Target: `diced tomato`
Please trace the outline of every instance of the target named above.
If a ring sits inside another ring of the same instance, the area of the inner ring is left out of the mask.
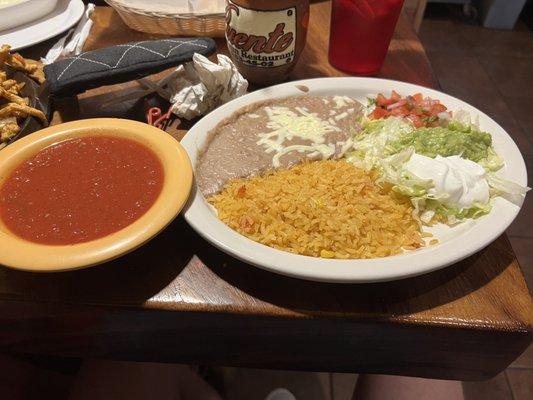
[[[410,115],[406,118],[410,120],[414,127],[418,128],[421,127],[425,126],[425,124],[423,120],[418,116],[414,115]]]
[[[242,185],[237,191],[236,197],[240,198],[245,197],[246,193],[246,186],[244,185]]]
[[[376,108],[369,116],[370,119],[375,119],[386,118],[389,116],[403,117],[409,120],[415,127],[430,126],[438,126],[439,122],[438,114],[442,112],[447,112],[447,107],[440,103],[440,101],[425,97],[420,93],[403,97],[400,94],[393,90],[389,99],[380,93],[376,98]]]
[[[409,115],[410,112],[409,111],[406,107],[402,106],[394,109],[390,111],[390,114],[394,116],[405,116]]]
[[[433,106],[432,111],[433,112],[436,114],[443,112],[447,110],[447,107],[442,104],[438,103]]]
[[[391,98],[390,98],[393,102],[397,102],[401,99],[401,95],[396,92],[393,89],[391,93]]]
[[[390,99],[388,99],[383,95],[380,92],[376,98],[376,104],[381,107],[385,107],[393,103]]]
[[[420,107],[416,106],[411,110],[411,114],[419,116],[424,116],[424,110]]]
[[[416,103],[420,103],[423,99],[423,97],[421,93],[417,93],[411,96],[413,97],[413,98]]]
[[[385,109],[378,107],[377,106],[369,116],[370,119],[377,119],[384,118],[388,116],[389,116],[389,112]]]
[[[390,111],[394,109],[399,107],[406,106],[407,102],[407,100],[406,99],[402,99],[398,101],[388,106],[387,105],[387,110]]]

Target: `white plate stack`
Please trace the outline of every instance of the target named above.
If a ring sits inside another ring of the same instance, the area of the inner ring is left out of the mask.
[[[0,0],[0,44],[9,44],[13,50],[25,48],[49,39],[66,31],[79,21],[83,14],[85,7],[82,0]]]

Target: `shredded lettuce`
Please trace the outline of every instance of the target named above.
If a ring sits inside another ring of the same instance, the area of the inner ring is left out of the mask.
[[[368,107],[373,106],[377,105],[376,104],[376,98],[368,97],[367,100],[367,105]]]
[[[392,154],[394,150],[390,145],[391,142],[397,140],[405,134],[413,131],[414,129],[411,125],[396,117],[391,117],[386,119],[372,120],[366,120],[362,122],[363,129],[362,133],[354,137],[354,147],[356,150],[348,154],[346,158],[358,166],[367,170],[370,170],[381,165],[382,160]]]
[[[375,158],[382,158],[400,152],[409,147],[414,147],[418,154],[434,157],[438,155],[444,156],[455,155],[460,155],[464,158],[477,162],[488,171],[498,171],[504,164],[503,160],[497,155],[492,146],[492,139],[490,134],[481,131],[473,124],[466,124],[452,119],[446,127],[435,127],[415,128],[404,119],[397,117],[390,117],[386,119],[370,120],[366,119],[362,121],[363,132],[354,137],[354,147],[361,166],[368,167],[376,162]],[[451,140],[446,141],[448,135]]]
[[[383,159],[378,168],[381,173],[378,183],[382,182],[386,182],[393,185],[393,190],[404,195],[411,197],[419,197],[426,196],[428,191],[433,185],[432,181],[418,178],[402,167],[408,161],[414,152],[414,148],[407,148],[401,152]]]
[[[459,209],[455,207],[451,207],[445,204],[448,197],[447,193],[437,196],[428,192],[434,185],[432,180],[426,180],[416,177],[404,168],[404,164],[407,162],[414,152],[414,148],[408,148],[383,160],[380,166],[381,176],[378,181],[386,182],[393,185],[392,189],[399,193],[410,197],[413,205],[413,217],[423,224],[430,224],[436,214],[441,216],[451,225],[455,224],[466,218],[477,218],[490,212],[491,208],[490,202],[486,204],[473,203],[473,206],[467,209]]]
[[[524,195],[531,189],[512,182],[504,179],[498,176],[494,173],[487,173],[486,178],[490,186],[493,191],[493,195],[509,194],[516,195]]]
[[[447,206],[435,200],[429,200],[426,205],[426,209],[433,210],[438,215],[445,218],[445,219],[449,225],[453,225],[465,219],[475,219],[487,214],[492,210],[492,203],[490,200],[487,204],[475,203],[470,208],[460,209],[453,207]]]
[[[524,187],[520,185],[510,181],[502,178],[498,176],[493,172],[488,172],[486,176],[487,181],[489,185],[491,198],[498,196],[502,197],[513,203],[518,205],[521,204],[523,198],[528,191],[531,190],[529,187]]]
[[[487,157],[484,158],[476,162],[483,167],[486,171],[490,172],[494,172],[499,170],[504,166],[504,162],[502,158],[496,153],[492,147],[487,148]]]
[[[529,189],[501,178],[494,173],[504,166],[502,158],[496,154],[490,142],[487,144],[486,157],[476,161],[486,170],[486,177],[490,190],[490,201],[485,204],[474,203],[470,208],[461,209],[444,204],[449,195],[444,194],[439,197],[428,193],[430,189],[434,187],[433,181],[421,179],[413,175],[404,167],[406,163],[416,151],[414,146],[404,139],[417,130],[402,118],[394,117],[384,119],[373,120],[363,119],[362,123],[363,131],[354,137],[354,150],[346,155],[347,160],[364,169],[377,171],[379,175],[376,183],[392,185],[392,190],[409,197],[413,205],[413,217],[422,224],[431,224],[436,215],[451,225],[458,223],[467,218],[477,218],[490,212],[494,198],[500,196],[516,203],[520,201]],[[470,115],[465,111],[454,112],[454,118],[447,121],[446,128],[475,135],[483,135],[476,120],[472,123]],[[407,143],[404,147],[398,147],[398,142]],[[429,131],[433,128],[423,128]]]
[[[479,116],[476,116],[476,119],[473,121],[470,113],[464,110],[460,109],[453,113],[453,117],[448,121],[448,125],[451,129],[462,130],[470,129],[475,130],[480,130],[479,121]]]

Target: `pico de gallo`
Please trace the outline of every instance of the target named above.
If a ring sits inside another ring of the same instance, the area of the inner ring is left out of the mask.
[[[377,95],[374,101],[375,108],[367,117],[372,120],[386,118],[393,116],[399,117],[407,119],[415,128],[424,127],[432,127],[439,126],[440,120],[448,119],[451,117],[451,113],[440,101],[425,97],[420,93],[403,97],[393,90],[390,97],[387,97],[381,93]]]

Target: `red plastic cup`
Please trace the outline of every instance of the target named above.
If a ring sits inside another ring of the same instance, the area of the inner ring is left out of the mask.
[[[374,75],[378,73],[382,66],[400,13],[403,5],[403,0],[332,0],[332,8],[329,51],[329,63],[338,69],[353,75]]]

